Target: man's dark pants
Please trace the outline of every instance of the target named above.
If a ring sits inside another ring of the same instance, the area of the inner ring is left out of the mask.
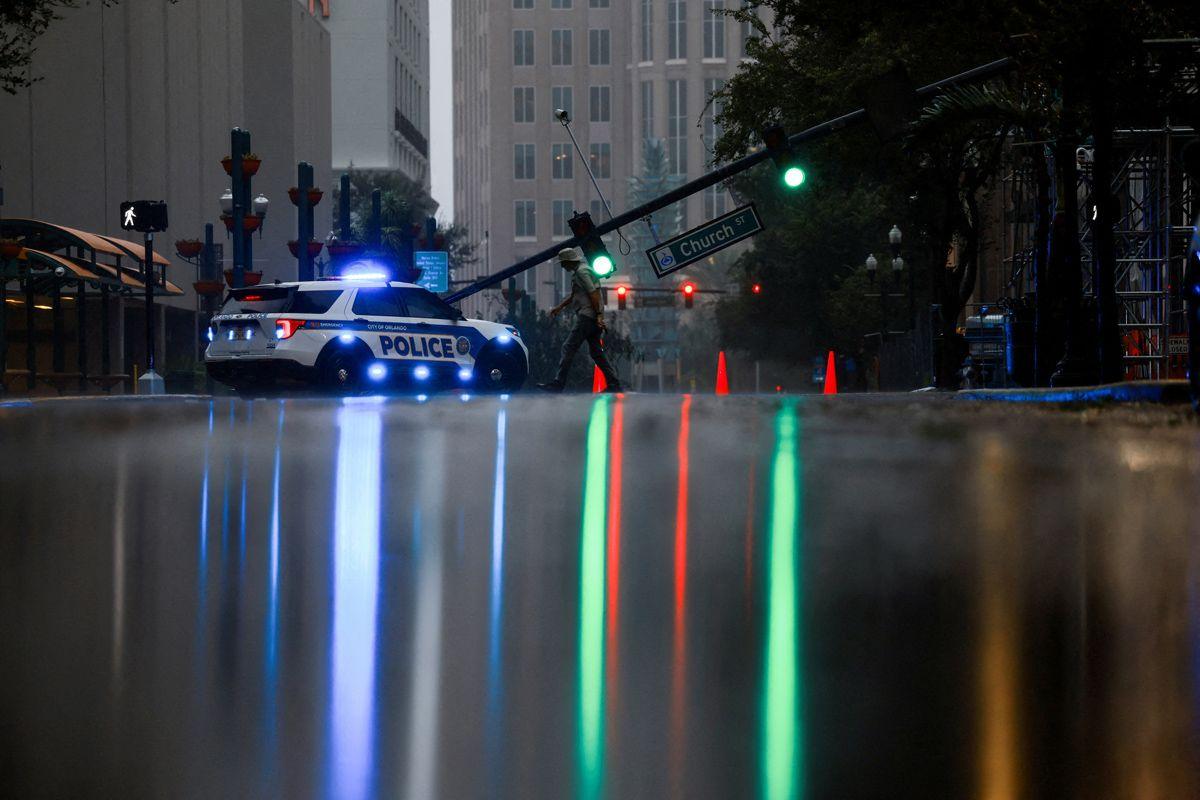
[[[603,331],[594,318],[579,314],[572,330],[563,345],[560,363],[554,382],[560,386],[565,385],[571,365],[580,346],[586,341],[591,357],[604,376],[609,387],[620,386],[619,378],[607,358],[601,342]]]

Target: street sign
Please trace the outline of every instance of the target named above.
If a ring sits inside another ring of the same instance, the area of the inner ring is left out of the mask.
[[[662,294],[639,292],[635,291],[634,294],[635,307],[642,308],[669,308],[674,306],[676,298],[674,292]]]
[[[420,274],[417,280],[417,284],[430,291],[437,293],[447,292],[449,288],[449,276],[448,253],[444,251],[416,251],[414,255],[414,267],[420,270]]]
[[[122,203],[120,207],[121,226],[124,230],[150,233],[167,231],[168,225],[168,214],[167,203],[160,201],[128,201]]]
[[[752,203],[736,210],[670,240],[647,251],[647,255],[658,278],[674,272],[754,235],[764,229]]]

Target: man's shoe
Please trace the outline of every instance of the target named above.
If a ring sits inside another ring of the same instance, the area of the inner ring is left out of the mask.
[[[536,384],[538,388],[544,391],[552,393],[562,393],[564,390],[564,385],[554,381]]]

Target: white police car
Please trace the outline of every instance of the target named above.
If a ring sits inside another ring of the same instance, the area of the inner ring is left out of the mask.
[[[426,289],[412,284],[360,278],[272,284],[231,290],[208,330],[206,365],[210,377],[241,392],[257,392],[289,384],[312,386],[347,394],[385,388],[514,391],[522,386],[528,374],[528,351],[515,328],[499,323],[470,319]]]

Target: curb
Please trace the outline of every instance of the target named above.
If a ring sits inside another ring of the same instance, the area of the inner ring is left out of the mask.
[[[1086,387],[1030,389],[994,389],[966,390],[958,392],[956,397],[963,400],[1039,404],[1082,404],[1087,405],[1144,403],[1151,404],[1183,404],[1192,402],[1187,380],[1164,380],[1160,381],[1136,381]]]

